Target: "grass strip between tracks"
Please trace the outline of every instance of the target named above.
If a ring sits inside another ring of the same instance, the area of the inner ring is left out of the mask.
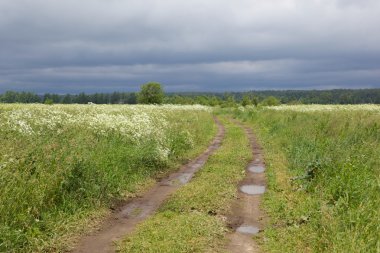
[[[215,252],[222,251],[225,241],[224,236],[227,231],[225,217],[229,211],[231,202],[236,196],[236,185],[245,175],[244,168],[252,156],[247,137],[243,129],[225,119],[221,119],[226,129],[226,135],[221,147],[215,154],[211,156],[205,165],[196,175],[191,182],[180,189],[172,196],[166,202],[161,208],[159,212],[138,226],[135,232],[120,242],[118,247],[121,252],[204,252],[210,251]]]

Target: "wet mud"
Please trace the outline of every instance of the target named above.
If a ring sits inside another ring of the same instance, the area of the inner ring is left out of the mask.
[[[246,225],[242,225],[236,229],[236,232],[244,234],[254,235],[259,233],[259,231],[260,231],[258,227]]]
[[[248,167],[249,172],[256,173],[263,173],[265,171],[265,167],[260,165],[253,165]],[[258,161],[255,162],[258,162],[261,160],[259,158]]]
[[[250,195],[259,195],[264,193],[265,191],[265,186],[257,185],[244,185],[240,187],[240,191],[243,193]]]

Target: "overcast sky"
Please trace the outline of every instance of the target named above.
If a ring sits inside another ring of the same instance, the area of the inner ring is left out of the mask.
[[[84,91],[89,92],[132,91],[137,90],[141,84],[150,81],[158,81],[169,91],[232,91],[281,89],[380,88],[380,0],[190,0],[0,0],[0,92],[7,90],[26,90],[40,93],[44,92],[73,93]]]

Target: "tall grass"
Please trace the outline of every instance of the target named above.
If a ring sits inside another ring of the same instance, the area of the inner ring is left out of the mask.
[[[176,107],[77,106],[8,105],[0,105],[0,137],[1,141],[0,150],[0,252],[60,251],[66,249],[67,237],[77,233],[92,223],[91,218],[100,215],[117,201],[132,196],[154,177],[162,175],[175,167],[181,162],[194,156],[205,148],[214,135],[216,130],[210,113],[205,108]],[[120,120],[120,122],[104,121],[108,118]],[[95,126],[91,120],[95,120],[99,127]],[[135,124],[129,124],[135,120]]]
[[[269,192],[265,195],[264,207],[267,211],[272,221],[265,232],[264,249],[275,252],[380,252],[380,115],[378,110],[346,110],[318,111],[308,110],[291,111],[286,109],[279,111],[267,109],[242,109],[232,111],[235,116],[250,123],[257,131],[265,150],[269,181]]]

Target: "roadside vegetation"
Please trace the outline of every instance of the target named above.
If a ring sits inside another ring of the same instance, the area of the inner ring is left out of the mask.
[[[0,104],[0,252],[39,252],[48,251],[55,252],[65,249],[72,236],[96,224],[97,219],[108,213],[109,207],[120,201],[136,195],[152,183],[153,179],[165,175],[187,159],[194,157],[205,149],[216,133],[216,129],[209,108],[201,106],[170,106],[78,105],[42,105]]]
[[[370,105],[346,106],[284,106],[280,107],[225,109],[224,113],[229,113],[251,125],[255,130],[265,151],[269,190],[265,195],[263,206],[271,220],[262,237],[263,248],[270,252],[379,252],[380,246],[380,106]]]
[[[191,182],[181,188],[163,204],[158,213],[140,224],[132,234],[119,244],[120,252],[217,252],[224,252],[226,228],[226,215],[229,214],[231,202],[236,196],[237,190],[237,184],[245,175],[244,169],[252,155],[247,136],[242,128],[224,119],[223,123],[226,128],[226,135],[221,147],[211,156],[205,165],[195,176]]]

